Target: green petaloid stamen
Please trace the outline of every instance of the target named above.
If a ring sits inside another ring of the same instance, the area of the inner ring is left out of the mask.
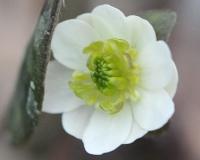
[[[84,49],[84,53],[88,55],[88,64],[87,62],[88,72],[75,72],[70,83],[71,88],[77,96],[84,100],[88,105],[94,105],[96,104],[105,111],[111,114],[119,112],[122,108],[126,99],[134,100],[134,101],[138,100],[139,96],[136,87],[140,80],[140,67],[136,63],[137,53],[135,49],[129,45],[127,41],[120,39],[110,39],[105,41],[98,41],[92,43]]]

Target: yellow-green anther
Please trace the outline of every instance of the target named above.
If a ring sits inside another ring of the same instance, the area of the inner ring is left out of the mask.
[[[136,87],[140,81],[140,68],[135,61],[137,57],[137,53],[135,49],[126,41],[121,39],[109,39],[105,41],[99,41],[91,43],[91,44],[83,49],[84,53],[88,55],[88,60],[87,64],[88,70],[87,72],[75,72],[72,79],[70,83],[71,88],[77,96],[84,100],[88,105],[92,105],[99,104],[99,107],[108,113],[113,114],[119,112],[122,108],[124,104],[125,100],[129,99],[135,101],[137,101],[140,97],[136,89]]]

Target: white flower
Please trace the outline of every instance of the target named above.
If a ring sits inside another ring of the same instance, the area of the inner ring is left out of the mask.
[[[119,10],[109,5],[102,5],[97,7],[90,13],[83,14],[74,19],[65,21],[57,25],[52,40],[51,46],[56,61],[49,62],[45,83],[45,93],[43,105],[43,111],[50,113],[62,113],[62,121],[63,127],[67,133],[83,141],[85,149],[88,153],[97,155],[112,151],[121,145],[131,143],[143,136],[149,131],[155,130],[161,128],[170,119],[174,112],[174,104],[172,100],[176,91],[178,79],[176,67],[172,59],[170,51],[166,43],[162,41],[157,41],[155,32],[149,22],[137,16],[132,15],[127,17]]]

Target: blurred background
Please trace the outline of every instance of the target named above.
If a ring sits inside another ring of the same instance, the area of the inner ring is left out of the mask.
[[[8,107],[8,103],[14,89],[18,73],[24,54],[24,50],[29,40],[41,10],[44,0],[0,0],[0,160],[56,160],[123,160],[190,160],[200,160],[200,67],[200,0],[66,0],[67,18],[72,18],[84,12],[89,12],[94,7],[99,4],[108,3],[122,10],[127,15],[136,13],[139,11],[149,9],[171,9],[177,12],[178,18],[176,26],[169,41],[178,70],[180,79],[179,84],[178,91],[175,97],[176,111],[172,119],[168,132],[160,136],[156,137],[148,136],[139,140],[132,144],[123,146],[111,153],[101,156],[92,156],[85,153],[82,143],[74,138],[64,133],[61,126],[59,116],[42,114],[40,123],[33,136],[28,142],[22,146],[16,147],[10,144],[9,134],[5,129],[5,118]]]

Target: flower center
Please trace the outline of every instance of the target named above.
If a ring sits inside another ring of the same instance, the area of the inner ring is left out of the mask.
[[[140,67],[136,63],[137,53],[135,49],[129,45],[127,41],[119,39],[110,39],[105,41],[98,41],[92,43],[84,49],[84,53],[88,55],[88,61],[87,63],[88,71],[84,72],[74,72],[70,85],[71,88],[77,96],[84,100],[88,105],[95,105],[99,107],[105,111],[111,114],[119,112],[123,106],[124,102],[128,99],[136,101],[139,97],[136,87],[140,80]]]
[[[112,68],[108,67],[108,65],[106,61],[102,58],[97,58],[94,63],[96,64],[94,64],[95,66],[95,70],[91,72],[91,76],[92,80],[96,83],[98,89],[102,91],[104,89],[108,87],[109,80],[109,76],[107,72],[108,71]]]

